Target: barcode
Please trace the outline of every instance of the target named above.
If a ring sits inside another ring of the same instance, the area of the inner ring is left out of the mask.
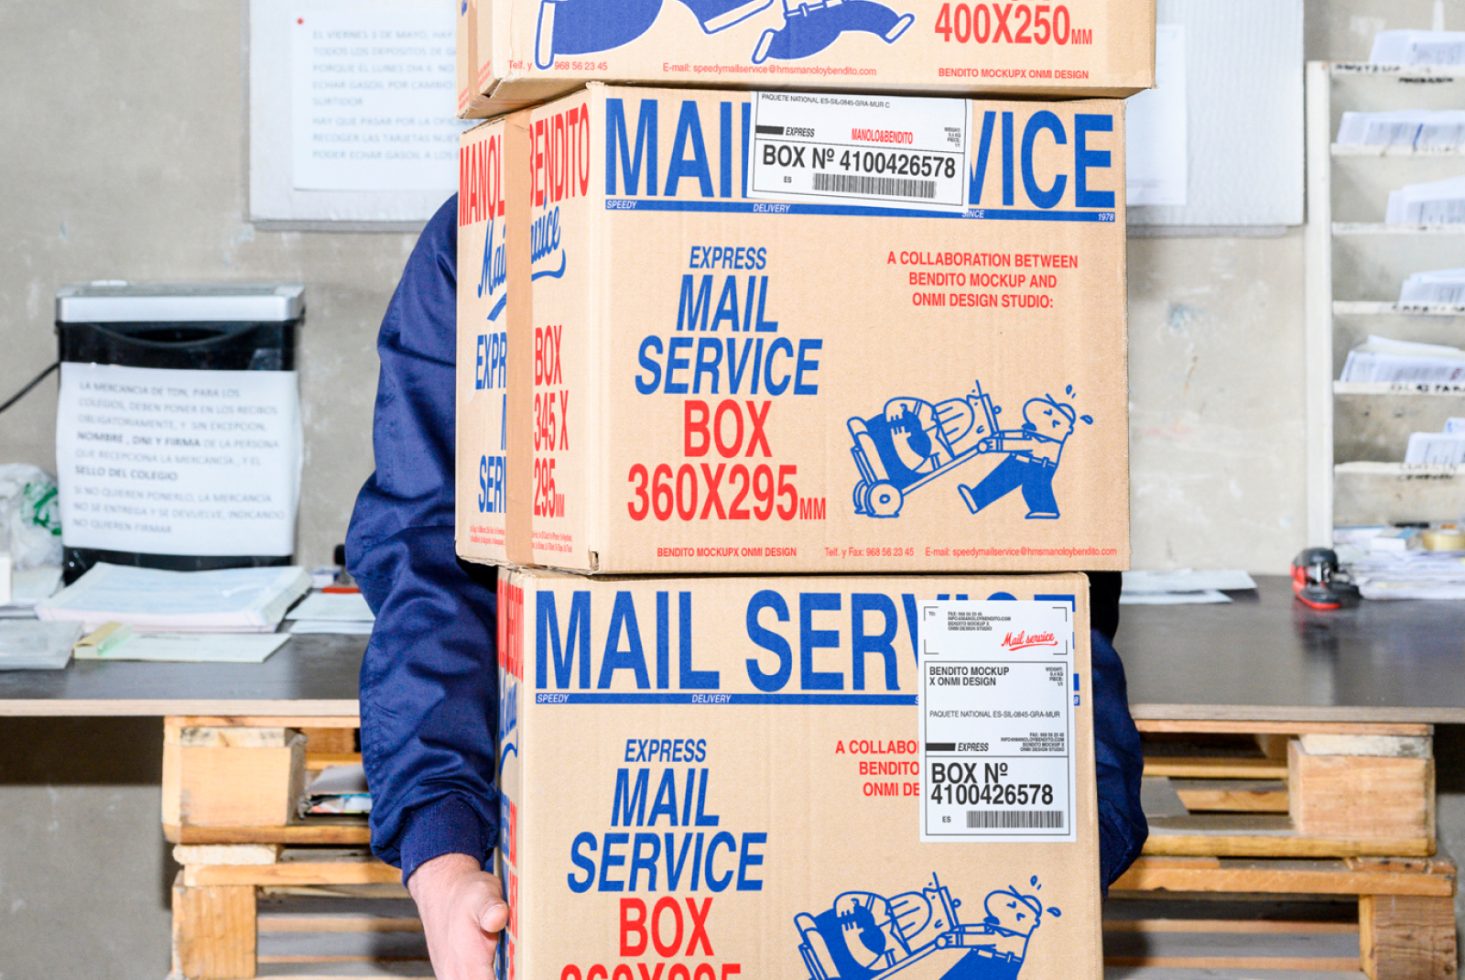
[[[1065,812],[1060,810],[1039,810],[1035,811],[1013,810],[967,810],[966,815],[967,829],[1062,829],[1065,825]]]
[[[934,199],[937,195],[936,181],[928,180],[831,173],[815,173],[813,185],[815,191],[827,191],[836,193],[886,197]]]

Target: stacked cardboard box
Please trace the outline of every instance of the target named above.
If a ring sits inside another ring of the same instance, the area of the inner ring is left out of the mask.
[[[504,947],[509,975],[577,980],[653,977],[911,978],[1099,976],[1099,894],[1085,569],[1122,568],[1128,559],[1122,104],[1114,101],[1019,102],[854,93],[638,88],[598,84],[485,123],[463,135],[459,208],[458,549],[465,559],[500,564],[502,866],[513,912]],[[645,68],[650,51],[676,47],[670,22],[594,64],[559,60],[584,0],[483,3],[464,16],[508,31],[480,35],[467,62],[488,66],[461,87],[465,114],[563,91],[586,79],[687,80]],[[1054,48],[1034,49],[1044,71],[1089,73],[1068,95],[1126,91],[1148,83],[1153,7],[1101,3],[1106,37],[1128,23],[1139,68],[1106,55],[1104,77]],[[867,64],[873,87],[939,87],[915,70],[933,60],[869,38],[885,61]],[[850,0],[786,6],[786,24],[874,23],[882,4]],[[698,32],[682,38],[687,58],[731,57]],[[664,14],[713,16],[714,5],[682,0]],[[1031,11],[1061,8],[950,4],[941,9]],[[535,13],[543,71],[524,46]],[[696,80],[765,84],[730,70]],[[900,30],[931,32],[936,12]],[[769,4],[732,5],[750,19]]]
[[[1102,0],[1081,4],[1019,0],[460,0],[458,82],[460,115],[479,118],[546,101],[593,81],[654,85],[686,85],[918,94],[1122,97],[1153,85],[1155,0]]]

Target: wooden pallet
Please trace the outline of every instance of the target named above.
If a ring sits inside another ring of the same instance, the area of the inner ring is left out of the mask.
[[[366,821],[358,817],[303,817],[297,808],[306,778],[327,766],[361,761],[357,746],[357,718],[318,719],[281,717],[172,717],[165,719],[162,818],[165,837],[174,844],[195,845],[257,844],[364,846],[370,842]]]
[[[1449,860],[1362,858],[1307,860],[1142,857],[1114,886],[1106,916],[1106,962],[1115,968],[1221,970],[1223,976],[1253,976],[1254,970],[1360,973],[1372,980],[1415,980],[1456,976],[1457,953],[1454,914],[1456,868]],[[1272,926],[1261,915],[1237,916],[1235,912],[1238,897],[1270,902]],[[1327,926],[1310,909],[1322,898],[1340,909]],[[1174,903],[1168,912],[1153,903],[1157,898]],[[1248,945],[1238,935],[1257,940]]]
[[[1144,806],[1151,832],[1144,854],[1162,856],[1282,857],[1303,858],[1370,856],[1423,857],[1435,854],[1435,778],[1430,725],[1160,721],[1140,722],[1145,748]]]
[[[1142,722],[1146,740],[1146,808],[1153,832],[1142,859],[1116,884],[1105,925],[1109,974],[1127,980],[1286,977],[1290,980],[1405,980],[1455,976],[1454,865],[1434,859],[1432,730],[1426,726],[1173,722]],[[356,719],[263,718],[169,718],[165,724],[163,823],[182,868],[174,885],[174,974],[178,977],[430,977],[420,930],[396,871],[369,856],[367,823],[359,818],[301,818],[296,803],[306,772],[355,758]],[[1256,897],[1267,898],[1270,917],[1238,914],[1238,909],[1257,911]],[[1319,898],[1326,900],[1331,918],[1316,911]]]

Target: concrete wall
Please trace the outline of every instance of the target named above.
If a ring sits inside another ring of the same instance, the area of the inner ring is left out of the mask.
[[[55,358],[50,297],[61,282],[92,279],[280,278],[307,282],[311,311],[301,350],[307,456],[299,551],[307,563],[324,561],[342,537],[354,492],[369,470],[369,420],[375,373],[373,335],[412,239],[408,234],[264,233],[245,222],[243,5],[219,0],[170,0],[166,3],[0,0],[0,58],[6,84],[0,115],[0,397]],[[1135,558],[1143,566],[1238,566],[1278,572],[1303,543],[1302,236],[1295,230],[1277,238],[1137,239],[1130,245]],[[37,976],[158,977],[167,968],[166,851],[158,829],[158,726],[141,722],[0,722],[0,975],[3,980]],[[1386,26],[1430,26],[1436,0],[1340,0],[1311,7],[1308,29],[1309,57],[1362,58],[1374,31]],[[29,461],[53,469],[54,388],[48,385],[0,419],[0,461]],[[1465,792],[1442,797],[1442,833],[1465,840]],[[1446,27],[1465,28],[1465,3],[1448,4]]]

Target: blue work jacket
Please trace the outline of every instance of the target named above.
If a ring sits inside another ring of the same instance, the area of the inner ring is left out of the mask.
[[[487,861],[498,836],[498,803],[493,783],[498,696],[495,645],[496,602],[492,569],[469,565],[456,558],[454,540],[454,433],[456,326],[456,195],[429,222],[409,259],[381,326],[378,344],[381,366],[374,420],[375,471],[360,491],[347,536],[348,566],[377,617],[361,671],[362,748],[372,799],[372,848],[382,860],[402,868],[404,880],[424,861],[448,853],[465,853]],[[1123,667],[1111,644],[1118,617],[1118,575],[1093,575],[1093,691],[1103,880],[1111,883],[1135,858],[1148,832],[1138,797],[1142,764],[1138,734],[1129,713]]]

